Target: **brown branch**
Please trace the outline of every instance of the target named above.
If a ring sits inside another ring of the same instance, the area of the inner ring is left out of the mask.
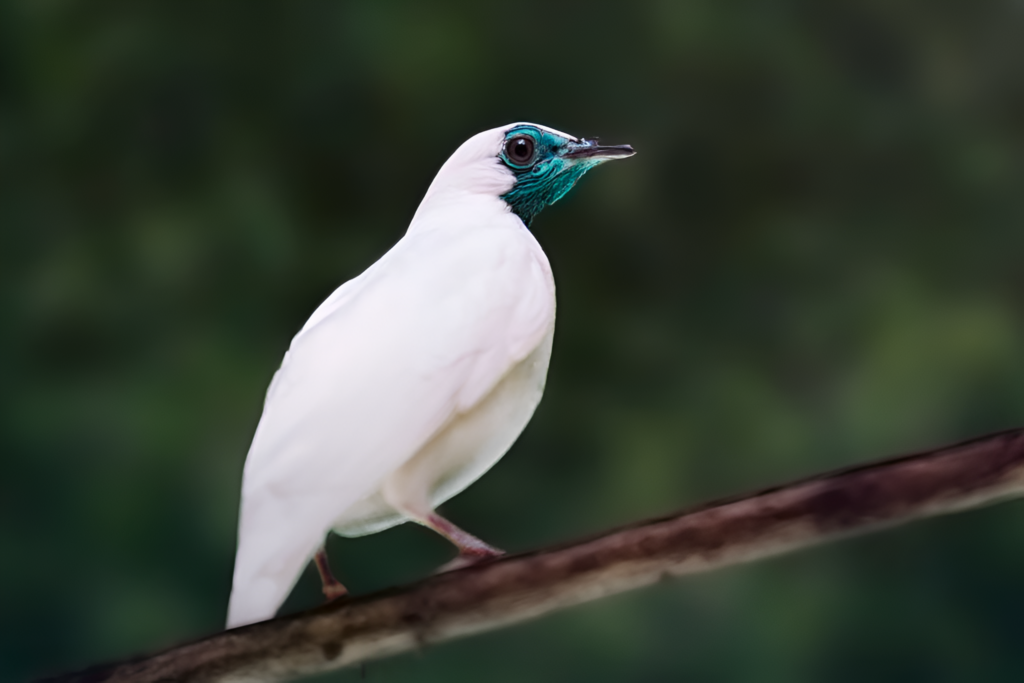
[[[708,571],[814,545],[837,537],[973,507],[1024,494],[1024,430],[1012,430],[945,448],[843,470],[606,533],[577,543],[516,556],[428,578],[405,587],[329,604],[311,611],[228,631],[145,658],[53,679],[66,682],[249,681],[277,681],[330,670],[526,620],[562,608],[651,584],[665,577]]]

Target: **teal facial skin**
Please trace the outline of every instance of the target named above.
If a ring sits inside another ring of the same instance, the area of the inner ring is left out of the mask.
[[[563,197],[588,170],[608,160],[630,156],[634,153],[630,145],[612,146],[599,146],[596,140],[573,140],[533,126],[525,125],[512,128],[506,134],[499,158],[515,175],[515,182],[511,190],[501,197],[528,227],[542,209]],[[526,159],[524,152],[532,140],[532,154]]]

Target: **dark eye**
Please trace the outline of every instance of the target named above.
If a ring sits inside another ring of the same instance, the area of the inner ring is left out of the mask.
[[[508,158],[511,162],[517,165],[527,165],[533,160],[535,149],[535,142],[530,136],[522,135],[513,138],[507,142],[505,150]]]

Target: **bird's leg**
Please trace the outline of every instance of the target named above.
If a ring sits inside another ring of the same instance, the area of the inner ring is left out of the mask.
[[[431,512],[417,521],[443,536],[456,546],[459,551],[458,557],[441,567],[440,571],[447,571],[474,564],[483,560],[498,557],[505,554],[503,550],[493,547],[458,527],[435,512]]]
[[[458,558],[441,567],[440,571],[451,570],[503,555],[504,551],[489,545],[453,524],[433,510],[423,489],[423,475],[415,470],[400,470],[384,482],[381,492],[386,502],[411,520],[429,528],[449,540],[459,551]]]
[[[322,583],[322,589],[327,601],[332,601],[349,593],[344,585],[334,577],[330,569],[325,546],[321,546],[316,553],[314,557],[314,562],[320,575]]]

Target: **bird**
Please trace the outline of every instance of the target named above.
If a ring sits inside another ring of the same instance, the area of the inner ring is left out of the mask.
[[[368,535],[411,520],[433,530],[454,544],[459,552],[451,567],[500,556],[501,552],[437,514],[437,507],[479,478],[507,452],[530,420],[543,394],[551,352],[555,318],[555,285],[548,259],[529,228],[540,210],[562,198],[587,171],[604,162],[634,155],[630,145],[602,146],[597,139],[578,138],[538,124],[515,123],[476,134],[463,143],[440,168],[402,236],[378,261],[331,293],[296,334],[268,388],[262,412],[243,469],[236,555],[226,624],[228,629],[273,618],[311,559],[316,564],[327,601],[348,593],[330,569],[324,544],[330,531],[349,538]]]

